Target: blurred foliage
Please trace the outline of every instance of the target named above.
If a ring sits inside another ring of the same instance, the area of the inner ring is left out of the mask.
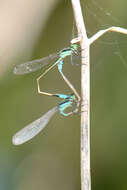
[[[28,60],[27,53],[29,53],[29,59],[34,59],[45,56],[68,46],[71,39],[72,28],[73,24],[73,14],[70,1],[64,0],[58,3],[49,16],[44,28],[39,28],[38,36],[36,34],[36,41],[30,50],[25,49],[21,46],[21,54],[16,55],[0,78],[0,103],[1,107],[0,122],[1,129],[0,148],[0,190],[22,190],[60,189],[64,190],[71,189],[80,189],[80,115],[78,114],[65,118],[57,113],[51,120],[45,129],[39,135],[29,142],[17,147],[11,144],[12,135],[24,126],[33,121],[57,104],[59,100],[49,97],[38,95],[36,85],[36,79],[44,70],[27,75],[19,76],[13,75],[14,62],[15,65]],[[127,162],[126,164],[127,156],[126,146],[127,140],[127,120],[126,107],[127,87],[126,83],[127,79],[127,60],[126,51],[127,37],[121,34],[109,33],[97,41],[91,48],[91,162],[92,184],[92,190],[104,190],[109,189],[122,190],[126,190],[127,186],[126,174]],[[120,26],[127,28],[126,1],[118,1],[112,0],[108,1],[92,0],[86,1],[82,0],[82,5],[83,13],[86,20],[86,24],[89,37],[100,29],[113,25]],[[54,92],[69,93],[70,91],[60,76],[56,68],[41,80],[41,86],[45,91]],[[67,58],[64,68],[64,72],[80,92],[80,66],[72,66]],[[30,39],[26,40],[26,44],[35,39]],[[30,30],[34,29],[34,22]]]

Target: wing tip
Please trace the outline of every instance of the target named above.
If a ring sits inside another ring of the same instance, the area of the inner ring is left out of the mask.
[[[16,75],[22,75],[22,71],[21,73],[20,70],[19,71],[18,66],[16,66],[15,68],[14,66],[13,73]]]
[[[17,74],[17,69],[18,68],[14,67],[13,72],[15,74]]]
[[[20,137],[19,139],[18,137],[14,135],[12,138],[12,144],[14,145],[18,145],[22,144],[21,139],[20,141]]]

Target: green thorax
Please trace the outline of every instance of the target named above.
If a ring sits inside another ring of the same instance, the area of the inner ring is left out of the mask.
[[[72,50],[73,48],[73,51],[77,51],[79,46],[77,45],[79,44],[72,44],[71,47]]]
[[[62,50],[60,53],[60,58],[64,58],[73,54],[74,53],[78,50],[78,45],[76,44],[72,44],[71,46],[67,48]]]

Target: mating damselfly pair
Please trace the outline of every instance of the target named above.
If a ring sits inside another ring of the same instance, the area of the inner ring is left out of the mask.
[[[13,136],[12,141],[14,145],[18,145],[22,144],[31,139],[41,131],[47,124],[53,115],[58,111],[59,111],[61,115],[68,116],[78,111],[80,103],[80,97],[78,93],[74,87],[71,83],[67,78],[63,72],[63,70],[64,58],[68,56],[78,55],[79,54],[78,49],[79,46],[75,43],[70,45],[71,46],[60,51],[59,53],[53,54],[43,58],[30,61],[27,62],[19,65],[14,68],[14,73],[17,75],[23,75],[29,73],[34,72],[42,68],[49,63],[52,59],[56,59],[54,63],[43,73],[37,78],[37,85],[38,93],[41,94],[45,95],[59,97],[57,98],[63,99],[63,101],[53,108],[51,109],[47,112],[41,117],[25,127],[18,132]],[[65,81],[72,91],[72,94],[67,95],[65,94],[58,94],[45,92],[41,91],[39,82],[41,78],[49,72],[52,68],[56,66],[57,65],[58,66],[58,70]],[[64,111],[68,108],[72,108],[70,112],[66,112]]]

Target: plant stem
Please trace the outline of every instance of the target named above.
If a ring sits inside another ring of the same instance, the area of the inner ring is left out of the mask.
[[[81,190],[91,190],[91,185],[90,166],[90,68],[89,49],[90,46],[89,41],[86,32],[86,30],[83,18],[81,9],[80,2],[79,0],[71,0],[74,13],[75,20],[78,33],[78,36],[81,37],[80,45],[81,45],[81,90]]]
[[[99,31],[90,38],[88,39],[86,32],[86,30],[83,18],[80,4],[80,0],[71,0],[74,13],[75,20],[78,33],[78,37],[74,39],[72,39],[71,44],[76,43],[80,41],[81,49],[81,98],[81,190],[91,190],[91,184],[90,165],[90,45],[107,32],[116,32],[120,33],[125,34],[127,35],[127,29],[119,27],[113,26],[106,29],[102,30]]]

